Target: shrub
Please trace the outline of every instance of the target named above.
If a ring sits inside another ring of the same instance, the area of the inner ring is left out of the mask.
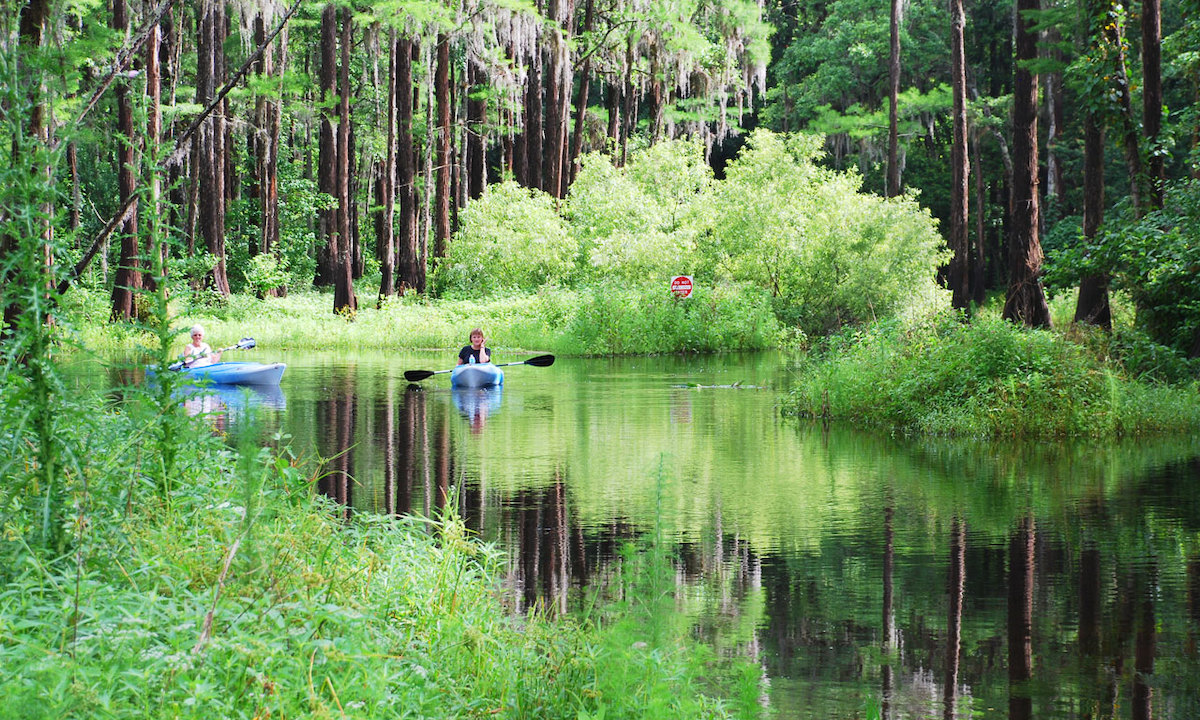
[[[553,197],[539,191],[525,189],[509,181],[492,187],[484,196],[470,203],[460,215],[461,227],[450,245],[447,258],[435,269],[434,286],[438,292],[468,297],[481,297],[498,291],[515,289],[532,290],[543,284],[562,284],[567,282],[573,273],[578,250],[576,241],[555,208]]]
[[[780,321],[797,325],[807,334],[820,334],[842,326],[901,314],[914,304],[924,303],[936,293],[936,270],[948,257],[932,217],[910,197],[885,199],[862,193],[858,176],[821,169],[813,162],[823,147],[820,137],[779,135],[757,130],[740,156],[727,169],[727,179],[716,188],[711,210],[712,220],[700,248],[709,263],[735,282],[752,282],[771,294]]]

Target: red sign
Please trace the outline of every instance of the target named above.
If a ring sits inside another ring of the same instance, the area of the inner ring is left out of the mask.
[[[691,296],[693,288],[692,276],[677,276],[672,278],[670,287],[671,293],[677,297],[683,298],[687,298]]]

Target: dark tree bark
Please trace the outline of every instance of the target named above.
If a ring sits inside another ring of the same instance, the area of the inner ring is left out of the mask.
[[[128,321],[137,315],[135,304],[136,296],[143,286],[141,268],[136,205],[118,231],[120,242],[120,253],[112,291],[110,317],[115,321]],[[136,165],[134,142],[133,106],[128,80],[122,79],[115,84],[117,111],[118,148],[116,157],[118,165],[117,172],[118,197],[122,205],[136,194]],[[125,0],[113,0],[112,27],[119,37],[127,37],[129,32],[129,17]]]
[[[526,175],[524,185],[531,188],[544,189],[545,184],[543,173],[543,60],[539,52],[529,62],[524,109],[524,131],[523,135],[526,154],[525,161]]]
[[[1049,202],[1060,203],[1063,190],[1062,167],[1058,159],[1058,147],[1059,137],[1064,126],[1062,73],[1058,70],[1045,74],[1046,117],[1047,121],[1046,168],[1046,196]],[[1046,31],[1046,40],[1053,58],[1061,63],[1063,53],[1056,47],[1061,41],[1061,34],[1056,26],[1051,26]]]
[[[889,66],[889,110],[888,157],[886,195],[892,197],[899,195],[901,191],[898,140],[898,100],[901,68],[900,59],[900,28],[902,16],[902,0],[890,0],[890,43]],[[957,28],[952,18],[952,28]],[[957,104],[957,92],[954,100]],[[961,34],[958,39],[961,45]],[[957,70],[954,76],[957,80]],[[954,60],[958,59],[957,53]]]
[[[1026,12],[1039,10],[1039,0],[1015,0],[1015,58],[1013,118],[1013,183],[1012,230],[1009,252],[1010,277],[1003,317],[1033,327],[1048,327],[1052,324],[1041,280],[1042,252],[1039,236],[1038,161],[1037,113],[1038,79],[1025,65],[1037,58],[1036,36],[1029,27],[1033,20],[1026,17]]]
[[[620,120],[621,94],[615,78],[610,78],[607,84],[606,106],[608,115],[606,133],[610,147],[608,151],[616,154],[621,144],[621,135],[620,130],[622,126]]]
[[[204,280],[207,287],[225,296],[230,294],[226,270],[225,245],[226,198],[225,181],[226,176],[225,115],[219,109],[205,118],[197,132],[198,196],[197,229],[204,242],[206,250],[216,258],[216,264]],[[218,87],[223,84],[225,66],[223,52],[226,24],[223,4],[217,0],[202,0],[199,7],[200,17],[199,21],[197,87],[197,103],[205,107],[216,99]]]
[[[965,14],[962,0],[951,0],[951,33],[953,112],[952,170],[950,224],[950,246],[954,254],[950,266],[950,285],[952,293],[952,307],[962,310],[969,310],[971,301],[968,222],[969,218],[969,164],[967,142],[966,89],[966,68],[964,42]]]
[[[278,254],[280,234],[278,207],[278,153],[281,119],[281,108],[277,99],[261,94],[256,98],[255,121],[251,146],[254,152],[255,170],[252,192],[259,205],[260,230],[256,242],[251,242],[250,253],[251,257],[260,252]],[[256,64],[255,71],[260,78],[268,78],[275,74],[275,66],[271,51],[268,47]],[[264,17],[260,15],[255,18],[255,44],[261,47],[266,39],[266,25]],[[287,288],[278,287],[267,290],[269,296],[282,296]],[[286,50],[286,35],[282,35],[278,45]],[[287,56],[285,51],[280,53],[281,61]]]
[[[339,126],[337,131],[336,196],[338,200],[336,233],[338,237],[335,271],[333,308],[334,312],[352,315],[357,311],[357,301],[353,286],[353,266],[351,224],[352,215],[351,176],[352,162],[350,96],[351,92],[349,77],[350,51],[352,40],[352,16],[350,8],[343,8],[340,46],[341,58],[339,77]]]
[[[1161,53],[1161,0],[1143,0],[1141,26],[1142,40],[1143,94],[1143,132],[1150,152],[1147,171],[1148,179],[1148,201],[1155,208],[1161,207],[1163,202],[1163,185],[1165,181],[1164,157],[1159,147],[1162,124],[1162,109],[1163,103],[1162,88]]]
[[[435,213],[435,242],[434,257],[443,258],[447,256],[451,233],[451,140],[452,136],[450,82],[450,41],[448,35],[440,34],[438,38],[435,86],[437,121]]]
[[[548,8],[550,18],[557,21],[558,27],[547,33],[548,41],[544,43],[546,62],[545,100],[546,104],[545,145],[543,163],[543,189],[556,198],[563,198],[567,190],[564,173],[567,151],[569,117],[567,111],[572,82],[569,43],[570,26],[574,5],[573,0],[550,0]]]
[[[1118,100],[1121,110],[1123,150],[1129,177],[1130,200],[1136,217],[1141,217],[1145,208],[1144,185],[1146,180],[1143,167],[1136,120],[1133,114],[1127,56],[1125,52],[1126,45],[1125,30],[1123,19],[1119,19],[1121,14],[1114,8],[1110,13],[1109,21],[1104,25],[1109,35],[1109,46],[1116,54],[1115,80],[1117,84]]]
[[[156,22],[151,30],[145,46],[146,91],[147,103],[146,152],[152,163],[149,175],[149,209],[147,226],[148,246],[151,259],[157,252],[158,262],[157,271],[152,259],[149,267],[152,276],[144,278],[146,287],[157,289],[158,278],[166,275],[169,244],[165,241],[169,230],[164,226],[162,218],[162,181],[157,164],[162,131],[161,112],[161,81],[162,37],[161,26]]]
[[[1086,242],[1095,238],[1103,221],[1105,196],[1104,175],[1104,132],[1096,113],[1088,112],[1084,122],[1084,186],[1082,230]],[[1111,331],[1112,323],[1108,288],[1109,280],[1106,275],[1094,274],[1082,278],[1073,321],[1099,326]]]
[[[470,199],[477,199],[482,196],[487,180],[486,154],[487,146],[487,102],[485,94],[487,89],[485,73],[475,62],[468,60],[467,67],[467,79],[469,91],[466,103],[467,115],[466,139],[467,195]]]
[[[987,202],[983,177],[980,146],[982,139],[980,130],[976,129],[973,133],[972,152],[972,163],[977,170],[974,175],[976,204],[974,249],[971,255],[971,279],[972,299],[978,306],[985,302],[986,255],[986,225],[985,221]]]
[[[338,197],[337,178],[337,144],[334,101],[337,81],[337,8],[330,2],[322,11],[320,28],[321,36],[320,52],[321,58],[319,73],[320,101],[322,105],[317,176],[318,190],[334,198]],[[318,239],[324,241],[324,245],[318,251],[315,284],[319,286],[333,286],[336,275],[336,260],[339,256],[338,239],[338,212],[336,208],[325,208],[320,211],[318,222]]]
[[[414,112],[414,91],[412,68],[413,57],[419,51],[414,40],[403,38],[398,41],[396,57],[397,69],[395,80],[395,90],[397,106],[396,177],[396,191],[399,201],[399,216],[396,222],[398,256],[399,291],[403,293],[405,289],[425,290],[425,259],[420,250],[418,230],[418,207],[415,187],[418,170],[412,128]]]
[[[395,294],[396,241],[394,227],[396,190],[395,186],[397,153],[396,149],[397,95],[396,77],[398,62],[398,47],[395,31],[391,31],[388,42],[389,50],[387,102],[387,146],[383,163],[379,170],[376,185],[376,202],[380,208],[377,223],[377,250],[381,267],[381,282],[377,304],[381,306],[384,299]]]
[[[589,96],[592,54],[589,53],[584,60],[579,72],[580,84],[575,106],[575,117],[572,142],[569,151],[569,176],[568,183],[573,183],[579,171],[579,160],[582,150],[583,139]],[[588,0],[585,11],[584,34],[592,32],[594,21],[594,0]]]
[[[1012,536],[1009,543],[1008,625],[1007,634],[1008,644],[1009,720],[1032,720],[1032,699],[1029,685],[1032,679],[1032,627],[1034,560],[1034,533],[1032,516],[1025,516]]]

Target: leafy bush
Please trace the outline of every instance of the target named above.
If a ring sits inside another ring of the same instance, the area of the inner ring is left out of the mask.
[[[491,187],[484,196],[470,203],[460,215],[461,227],[450,245],[447,258],[436,268],[434,282],[438,292],[470,297],[480,297],[502,290],[532,290],[541,285],[566,283],[574,271],[578,249],[576,241],[557,212],[553,197],[539,191],[522,188],[511,180]]]
[[[590,277],[597,279],[609,278],[637,282],[649,276],[668,277],[675,274],[695,273],[698,269],[695,248],[698,229],[693,217],[698,206],[702,205],[713,182],[710,167],[704,162],[703,145],[693,142],[678,140],[660,143],[632,154],[625,168],[615,168],[608,156],[596,152],[583,158],[580,174],[572,186],[567,211],[572,230],[579,241],[582,254],[581,260],[590,270]]]
[[[782,136],[758,130],[751,136],[748,147],[727,169],[727,178],[714,192],[710,228],[700,248],[707,259],[724,276],[739,282],[752,282],[771,294],[781,322],[798,325],[807,334],[820,334],[844,325],[902,314],[913,303],[924,303],[938,293],[934,275],[948,257],[931,216],[910,197],[887,199],[860,193],[860,179],[855,175],[820,169],[813,161],[821,152],[821,138],[809,136]]]

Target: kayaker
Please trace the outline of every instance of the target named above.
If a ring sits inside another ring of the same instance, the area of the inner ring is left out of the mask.
[[[458,362],[459,365],[471,363],[487,363],[491,361],[492,352],[489,348],[485,347],[485,340],[483,332],[480,328],[475,328],[470,333],[470,344],[462,348],[459,353]]]
[[[219,362],[221,353],[213,351],[211,347],[203,341],[204,329],[200,324],[196,324],[190,329],[191,343],[185,346],[183,357],[184,367],[193,368],[205,367]]]

